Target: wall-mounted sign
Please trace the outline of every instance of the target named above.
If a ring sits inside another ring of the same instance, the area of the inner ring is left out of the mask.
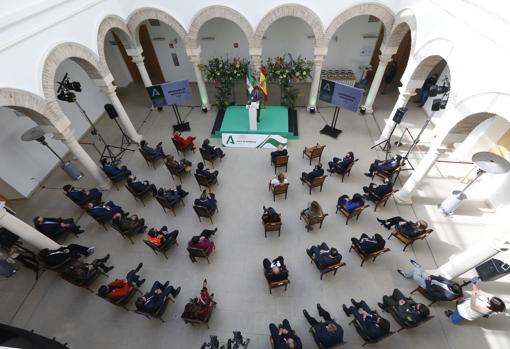
[[[236,42],[237,43],[233,43],[233,47],[236,48],[240,47],[238,46],[240,45]]]

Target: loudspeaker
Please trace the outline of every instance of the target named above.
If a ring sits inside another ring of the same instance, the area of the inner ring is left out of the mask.
[[[398,108],[393,118],[393,121],[398,124],[401,122],[405,114],[406,114],[408,110],[409,109],[405,107],[401,107],[399,108]]]
[[[440,99],[434,99],[432,103],[432,105],[431,110],[434,111],[439,111],[440,109],[442,100]]]
[[[105,110],[111,119],[114,119],[118,117],[118,115],[113,105],[111,104],[105,104],[104,107]]]

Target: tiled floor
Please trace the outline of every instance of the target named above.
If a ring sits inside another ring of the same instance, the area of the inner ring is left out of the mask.
[[[159,228],[163,225],[179,229],[179,246],[170,250],[168,260],[156,255],[137,237],[133,246],[111,228],[105,231],[62,195],[61,190],[41,189],[29,200],[12,204],[20,217],[29,222],[34,215],[75,217],[87,233],[66,240],[96,247],[95,257],[110,253],[115,267],[109,278],[121,277],[141,260],[144,264],[142,274],[147,280],[145,291],[155,279],[182,286],[182,292],[166,312],[164,324],[114,306],[87,291],[68,284],[51,271],[45,272],[36,284],[30,272],[23,269],[13,278],[0,280],[0,321],[36,331],[69,343],[70,348],[197,348],[214,333],[223,341],[235,330],[241,330],[244,336],[251,339],[250,348],[269,348],[268,324],[288,318],[301,337],[305,348],[315,348],[302,312],[303,307],[315,314],[315,304],[320,302],[345,329],[345,348],[358,348],[362,341],[341,311],[341,305],[351,298],[364,299],[372,306],[396,287],[407,293],[416,286],[411,281],[402,279],[395,271],[398,267],[407,267],[411,257],[431,269],[446,261],[450,255],[477,241],[503,229],[475,190],[454,217],[446,218],[439,214],[435,206],[451,188],[459,186],[458,180],[434,170],[421,187],[413,206],[396,206],[392,200],[375,214],[371,207],[346,227],[344,217],[335,214],[336,199],[343,193],[351,195],[369,182],[363,173],[375,158],[385,156],[369,148],[379,136],[379,126],[390,111],[397,95],[378,96],[375,118],[342,111],[338,126],[344,131],[336,140],[318,133],[326,121],[331,121],[333,108],[323,108],[313,116],[302,109],[298,112],[300,139],[290,143],[289,150],[291,157],[287,175],[291,183],[287,201],[279,197],[274,204],[266,185],[275,172],[269,165],[269,150],[225,148],[227,156],[215,167],[220,171],[219,184],[214,190],[217,195],[220,211],[214,218],[218,231],[214,239],[218,249],[212,254],[210,266],[205,262],[191,263],[185,250],[186,240],[211,224],[200,223],[192,209],[192,202],[200,193],[193,176],[183,179],[183,187],[192,193],[185,200],[186,206],[178,209],[176,217],[163,211],[155,200],[149,198],[145,207],[138,202],[123,188],[106,192],[104,197],[145,218],[149,225]],[[451,304],[439,304],[432,307],[434,319],[421,327],[394,335],[373,347],[390,348],[510,348],[510,317],[500,316],[460,326],[449,324],[442,311]],[[393,239],[387,242],[392,251],[361,267],[359,256],[348,252],[351,237],[367,233],[390,234],[377,224],[375,217],[390,217],[395,215],[411,219],[422,218],[430,222],[435,232],[428,238],[403,253],[401,244]],[[300,172],[311,169],[307,161],[301,158],[302,149],[317,142],[327,144],[322,162],[352,150],[360,159],[343,184],[338,177],[327,177],[322,193],[315,189],[311,196],[298,179]],[[149,113],[148,102],[144,90],[133,87],[123,92],[121,97],[136,127],[152,143],[163,141],[165,151],[176,154],[169,138],[174,117],[169,110]],[[218,305],[210,321],[210,330],[200,326],[185,325],[179,317],[188,299],[197,295],[204,277],[208,279],[210,291],[214,292]],[[319,274],[305,253],[305,248],[323,241],[339,249],[347,266],[320,281]],[[270,296],[262,271],[262,258],[284,255],[290,272],[291,283],[287,292],[277,289]],[[156,170],[147,166],[136,150],[122,160],[138,177],[165,187],[177,185],[161,163]],[[181,114],[191,123],[192,133],[200,141],[210,134],[216,111],[204,114],[197,108],[182,107]],[[312,199],[319,201],[329,214],[322,228],[307,233],[298,214]],[[264,238],[261,222],[262,205],[273,206],[283,217],[283,235]],[[98,128],[114,144],[118,141],[119,131],[107,117],[98,122]],[[507,278],[482,286],[509,301],[509,287]],[[60,188],[67,180],[58,168],[42,183],[47,187]],[[424,113],[413,106],[405,120],[409,125],[419,125]],[[198,152],[188,157],[195,164],[201,159]],[[76,186],[89,187],[91,180],[87,177]],[[95,283],[95,289],[108,279],[102,278]],[[402,182],[411,172],[406,172],[401,177]],[[398,325],[390,318],[394,330]],[[413,154],[414,159],[423,155]]]

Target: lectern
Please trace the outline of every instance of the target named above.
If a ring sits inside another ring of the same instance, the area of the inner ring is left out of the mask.
[[[257,128],[257,111],[259,108],[259,103],[261,102],[250,102],[252,103],[246,105],[246,109],[248,109],[249,113],[249,128],[251,131],[255,130],[256,132]]]

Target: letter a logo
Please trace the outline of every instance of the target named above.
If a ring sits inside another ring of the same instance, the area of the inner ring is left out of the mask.
[[[153,90],[152,88],[151,97],[160,97],[160,92],[159,94],[158,89],[154,88]]]
[[[226,144],[235,144],[234,140],[232,136],[229,136],[226,142]]]

